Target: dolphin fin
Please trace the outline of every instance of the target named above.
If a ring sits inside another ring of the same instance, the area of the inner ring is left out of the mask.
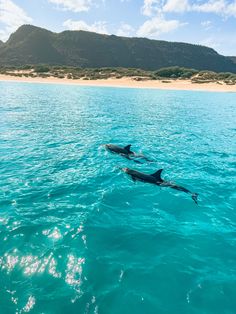
[[[124,147],[125,150],[129,152],[131,152],[130,147],[131,149],[131,145],[128,145]]]
[[[155,178],[159,181],[163,181],[161,177],[161,172],[162,174],[163,169],[161,169],[159,170],[150,176],[156,177]]]

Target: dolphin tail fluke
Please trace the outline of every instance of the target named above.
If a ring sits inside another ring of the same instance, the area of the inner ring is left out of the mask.
[[[156,162],[156,161],[151,159],[145,158],[145,159],[147,162],[152,163]]]
[[[198,205],[198,195],[200,195],[196,193],[192,193],[192,198],[194,202]]]
[[[156,161],[150,159],[145,156],[141,156],[139,157],[145,160],[146,161],[151,163]]]
[[[142,164],[144,164],[142,162],[138,160],[132,159],[135,163]]]

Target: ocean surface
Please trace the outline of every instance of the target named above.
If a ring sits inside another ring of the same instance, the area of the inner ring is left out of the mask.
[[[88,87],[0,82],[0,313],[33,313],[50,314],[59,313],[130,314],[236,314],[236,93],[224,93]],[[199,206],[195,204],[188,194],[139,182],[135,183],[121,171],[121,167],[130,167],[150,174],[163,167],[165,179],[173,181],[199,194]],[[133,150],[144,154],[155,161],[151,163],[138,164],[107,152],[104,147],[105,142],[123,145],[132,144]]]

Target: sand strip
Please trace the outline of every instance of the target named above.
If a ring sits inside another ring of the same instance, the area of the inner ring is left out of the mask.
[[[0,81],[18,82],[33,83],[59,84],[86,86],[113,87],[134,88],[145,88],[165,90],[185,90],[200,91],[223,92],[236,92],[236,85],[230,85],[215,83],[200,83],[202,84],[193,83],[189,80],[170,80],[167,84],[165,80],[161,81],[157,80],[136,81],[131,78],[126,78],[118,79],[112,78],[101,80],[103,79],[95,80],[84,80],[80,79],[76,80],[68,79],[67,78],[61,79],[53,77],[44,78],[36,77],[37,78],[17,77],[0,74]]]

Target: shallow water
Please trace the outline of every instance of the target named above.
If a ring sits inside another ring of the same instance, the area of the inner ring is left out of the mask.
[[[51,313],[174,314],[225,314],[236,314],[236,94],[197,92],[104,88],[0,82],[0,313]],[[133,182],[118,169],[125,166],[149,173],[164,168],[163,178],[176,182],[199,194],[199,206],[196,206],[189,195],[169,189]],[[135,151],[143,153],[156,162],[139,165],[106,152],[101,145],[110,142],[120,144],[131,144]]]

